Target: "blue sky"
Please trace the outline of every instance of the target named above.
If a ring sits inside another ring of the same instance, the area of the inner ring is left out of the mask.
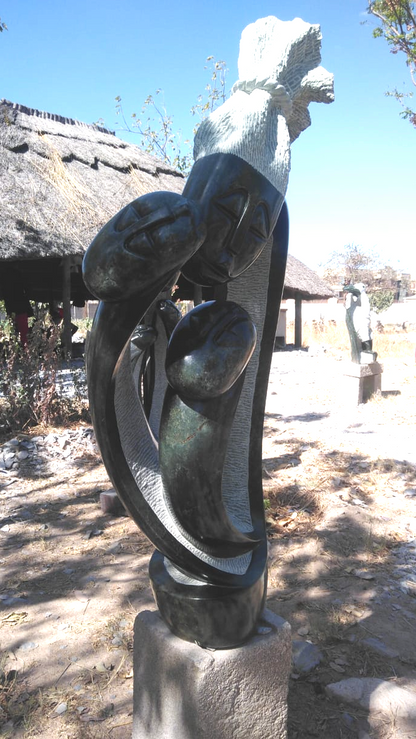
[[[115,96],[121,95],[126,114],[139,111],[146,96],[162,87],[166,108],[185,138],[191,137],[195,120],[189,111],[209,79],[204,68],[206,56],[227,60],[229,88],[237,78],[237,64],[240,35],[244,27],[258,18],[272,14],[285,21],[297,16],[322,26],[322,65],[335,74],[335,101],[332,105],[310,104],[312,124],[292,146],[292,167],[287,195],[291,225],[290,252],[313,268],[325,262],[332,251],[351,243],[376,251],[386,263],[416,273],[416,206],[415,202],[416,130],[399,116],[399,104],[383,95],[388,88],[410,89],[404,58],[390,54],[384,41],[371,38],[372,19],[364,26],[366,0],[349,0],[340,4],[331,0],[283,0],[279,2],[238,0],[223,0],[222,4],[134,0],[72,0],[71,4],[49,0],[0,0],[0,16],[10,29],[0,35],[0,98],[92,123],[102,117],[109,128],[116,131]]]

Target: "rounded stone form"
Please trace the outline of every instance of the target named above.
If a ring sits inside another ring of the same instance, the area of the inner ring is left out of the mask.
[[[195,643],[204,648],[227,649],[239,646],[249,639],[255,632],[258,621],[264,609],[267,583],[267,569],[260,570],[258,579],[245,586],[223,586],[207,584],[195,584],[196,581],[186,577],[175,579],[167,569],[165,557],[156,549],[150,561],[149,572],[153,593],[161,616],[172,632],[181,639]],[[257,552],[253,552],[253,560],[255,560]],[[257,564],[253,561],[252,566]]]

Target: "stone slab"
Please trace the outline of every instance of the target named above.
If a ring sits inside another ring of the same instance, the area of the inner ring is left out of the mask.
[[[195,644],[183,641],[172,635],[156,611],[144,611],[136,617],[134,643],[134,686],[133,739],[224,739],[286,739],[287,703],[288,682],[291,666],[291,633],[289,624],[266,609],[259,625],[258,633],[240,648],[225,650],[205,650]]]
[[[383,365],[377,362],[373,362],[368,364],[359,364],[351,362],[343,364],[342,371],[343,376],[342,391],[346,404],[355,405],[364,403],[368,400],[376,393],[381,391],[381,381],[383,369]]]
[[[360,378],[382,374],[383,370],[383,365],[377,362],[373,362],[366,364],[360,364],[352,362],[343,364],[342,370],[344,375],[356,378]]]

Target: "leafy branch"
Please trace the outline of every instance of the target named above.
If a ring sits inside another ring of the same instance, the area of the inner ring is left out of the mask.
[[[393,54],[403,53],[406,58],[406,64],[409,69],[412,84],[416,87],[416,4],[408,0],[368,0],[367,12],[377,18],[382,23],[373,30],[374,38],[384,38]],[[416,112],[406,105],[405,98],[413,98],[413,92],[403,93],[395,89],[385,94],[395,98],[402,105],[403,109],[401,116],[410,121],[416,128]]]
[[[121,123],[121,130],[140,135],[139,145],[144,151],[153,154],[181,172],[185,175],[189,173],[192,165],[191,143],[187,139],[182,141],[181,132],[174,129],[173,116],[169,115],[165,106],[163,96],[163,91],[159,88],[154,95],[148,95],[142,106],[140,116],[135,113],[130,114],[130,122],[126,117],[120,96],[116,96],[116,113]],[[216,61],[213,56],[208,56],[204,70],[210,70],[210,79],[205,88],[204,94],[199,95],[196,103],[190,111],[193,116],[198,116],[199,120],[193,130],[194,135],[202,120],[226,100],[226,78],[228,70],[224,61]]]

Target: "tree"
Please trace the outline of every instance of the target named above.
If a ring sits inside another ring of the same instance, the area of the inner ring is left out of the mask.
[[[372,250],[368,251],[356,244],[348,244],[342,250],[333,252],[324,267],[323,278],[331,285],[335,291],[339,291],[341,287],[351,284],[362,283],[366,286],[372,308],[377,312],[383,310],[391,304],[399,292],[399,287],[408,288],[402,273],[398,274],[396,270],[389,265],[383,265],[378,255]]]
[[[164,102],[162,89],[157,89],[155,95],[149,95],[143,103],[140,118],[135,112],[129,117],[133,120],[130,124],[125,116],[120,95],[116,97],[116,113],[122,122],[120,130],[138,134],[140,138],[139,146],[146,152],[154,154],[184,174],[188,174],[192,165],[191,145],[189,140],[182,141],[181,132],[174,129],[173,117],[168,114]],[[202,120],[226,100],[226,78],[228,70],[224,61],[215,59],[212,55],[205,60],[209,63],[203,68],[210,71],[210,79],[205,88],[205,94],[199,95],[196,103],[190,111],[193,116],[198,116],[199,120],[194,128],[194,134]]]
[[[0,32],[3,32],[4,30],[8,30],[7,26],[2,20],[0,16]]]
[[[382,312],[387,309],[393,304],[395,295],[394,290],[380,290],[369,295],[369,300],[371,308],[377,314]]]
[[[361,246],[353,244],[348,244],[340,251],[333,251],[328,261],[325,266],[324,279],[330,282],[337,282],[345,285],[357,283],[361,282],[367,284],[371,281],[373,273],[379,265],[378,256],[373,252],[364,251]]]
[[[377,38],[381,37],[385,39],[390,48],[391,53],[396,54],[400,52],[406,56],[406,64],[409,69],[411,82],[416,86],[416,3],[408,0],[368,0],[367,12],[377,18],[381,22],[373,31],[373,36]],[[404,93],[395,89],[386,93],[399,101],[403,108],[401,116],[410,121],[412,125],[416,127],[416,112],[406,104],[406,99],[413,98],[413,92]]]

